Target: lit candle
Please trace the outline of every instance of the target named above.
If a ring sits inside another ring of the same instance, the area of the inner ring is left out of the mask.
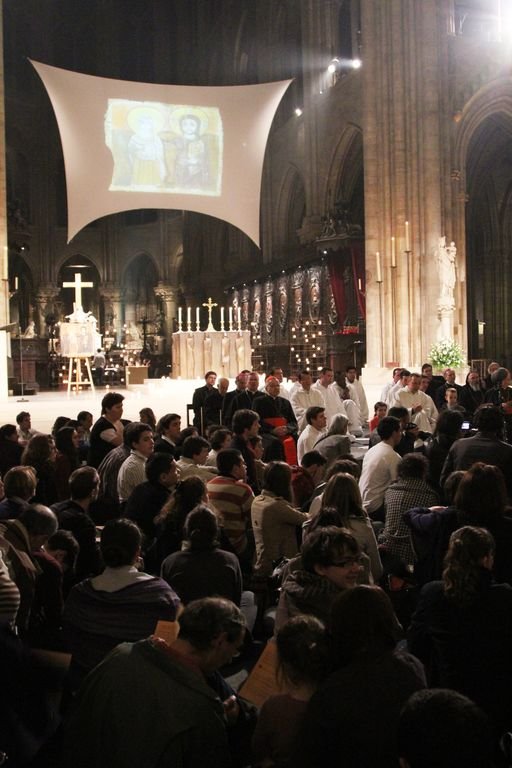
[[[180,306],[178,309],[178,320],[179,328],[181,331],[182,321],[182,309]]]
[[[395,238],[393,235],[391,238],[391,266],[392,268],[396,267],[396,243]]]
[[[239,328],[240,328],[241,322],[241,309],[239,306],[237,309],[237,320]]]
[[[198,307],[196,307],[196,323],[197,329],[199,328],[200,320],[200,308]]]
[[[409,227],[409,222],[405,220],[405,251],[408,252],[410,251]]]
[[[228,314],[229,316],[229,329],[232,330],[233,314],[233,309],[230,305]]]
[[[15,290],[18,290],[18,276],[15,276]]]
[[[376,252],[376,280],[378,283],[382,283],[381,264],[380,252]]]
[[[362,282],[361,278],[358,278],[358,289],[360,293],[362,290]]]
[[[191,307],[187,307],[187,324],[190,328],[191,322]]]

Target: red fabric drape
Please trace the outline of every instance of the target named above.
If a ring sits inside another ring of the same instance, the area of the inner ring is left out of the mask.
[[[343,273],[347,266],[351,269],[354,289],[361,318],[366,319],[365,287],[365,267],[363,245],[360,243],[356,243],[328,257],[328,267],[333,295],[340,324],[345,322],[347,310],[347,303]],[[359,280],[361,285],[359,289]]]
[[[343,325],[346,315],[346,302],[345,289],[343,277],[344,261],[341,257],[341,254],[330,254],[328,260],[328,266],[330,281],[339,323]]]

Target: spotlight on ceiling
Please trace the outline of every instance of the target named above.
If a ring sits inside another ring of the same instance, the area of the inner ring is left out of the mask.
[[[352,60],[352,68],[355,69],[359,69],[362,65],[362,61],[359,59],[357,58]]]
[[[298,107],[294,110],[296,116],[299,117],[303,114],[303,112],[302,108]]]
[[[330,74],[334,74],[339,66],[340,62],[338,58],[336,57],[331,60],[331,61],[328,66],[327,69]]]

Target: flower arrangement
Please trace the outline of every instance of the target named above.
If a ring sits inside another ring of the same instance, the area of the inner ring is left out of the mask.
[[[466,358],[463,350],[458,343],[450,339],[444,339],[432,345],[429,354],[429,359],[433,366],[437,368],[449,367],[460,368],[464,366],[466,362]]]

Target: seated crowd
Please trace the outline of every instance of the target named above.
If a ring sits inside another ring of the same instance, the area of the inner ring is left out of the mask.
[[[278,768],[338,765],[350,768],[500,768],[511,765],[512,697],[512,430],[509,371],[496,365],[487,382],[471,371],[463,388],[450,368],[437,378],[426,363],[420,374],[397,368],[371,414],[355,367],[342,373],[323,368],[316,383],[306,370],[288,390],[280,368],[272,369],[260,391],[258,374],[242,370],[232,391],[217,387],[213,370],[193,395],[194,425],[182,430],[178,413],[156,416],[151,408],[142,408],[138,423],[123,419],[123,395],[110,391],[103,398],[100,418],[82,410],[75,419],[58,417],[50,435],[35,431],[26,411],[0,430],[0,756],[19,768],[100,766]],[[272,654],[275,677],[255,706],[249,694],[238,693],[239,673],[260,674],[257,658]]]

